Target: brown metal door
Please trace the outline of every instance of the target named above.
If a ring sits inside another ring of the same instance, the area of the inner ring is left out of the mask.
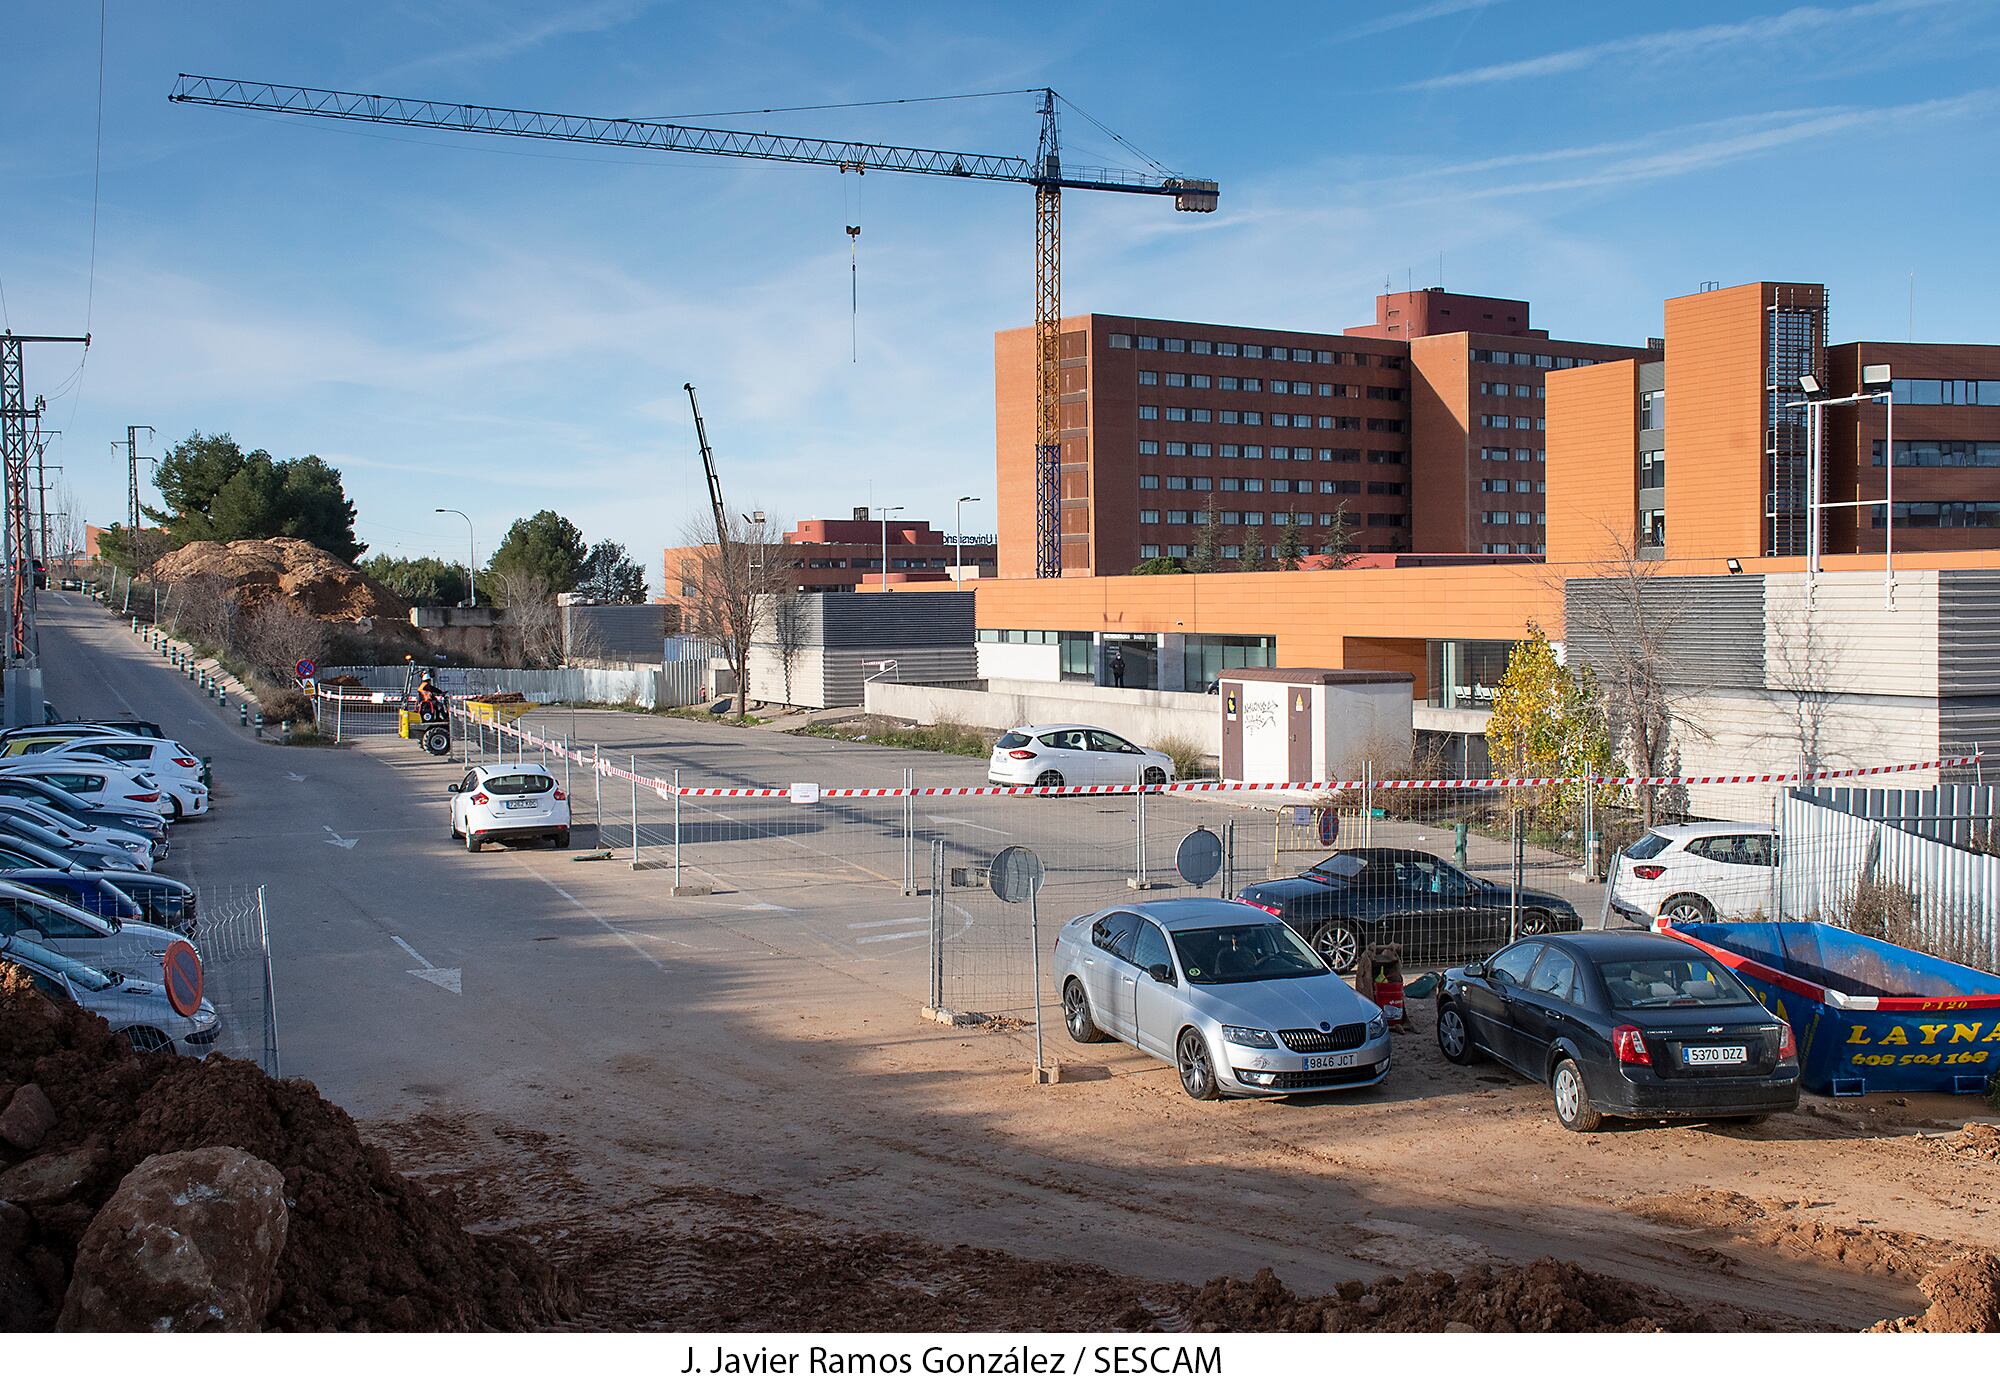
[[[1219,685],[1223,719],[1221,777],[1226,780],[1241,780],[1244,776],[1243,730],[1242,709],[1243,690],[1241,682],[1224,682]]]
[[[1288,780],[1296,782],[1311,780],[1312,730],[1312,693],[1309,687],[1293,686],[1287,689]]]

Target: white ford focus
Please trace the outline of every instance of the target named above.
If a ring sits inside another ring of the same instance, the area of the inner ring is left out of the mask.
[[[468,851],[476,851],[486,843],[552,839],[557,848],[568,848],[571,837],[571,815],[566,793],[548,769],[540,764],[511,763],[474,767],[448,789],[453,795],[450,816],[452,838],[463,840]]]

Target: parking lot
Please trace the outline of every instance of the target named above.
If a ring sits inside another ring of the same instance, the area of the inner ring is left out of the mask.
[[[50,593],[41,620],[50,701],[66,713],[111,706],[147,714],[214,759],[215,814],[177,839],[178,871],[211,883],[267,886],[286,1072],[310,1078],[429,1179],[459,1190],[485,1224],[520,1231],[590,1265],[585,1290],[601,1323],[631,1323],[660,1285],[699,1280],[679,1241],[731,1202],[779,1204],[832,1232],[882,1233],[1104,1265],[1147,1280],[1186,1282],[1269,1267],[1300,1291],[1408,1269],[1557,1256],[1781,1325],[1853,1329],[1921,1306],[1914,1282],[1947,1248],[2000,1243],[1993,1163],[1959,1128],[1993,1114],[1976,1098],[1812,1099],[1799,1113],[1748,1127],[1624,1126],[1590,1137],[1567,1134],[1550,1115],[1545,1089],[1439,1060],[1423,1002],[1382,1089],[1307,1102],[1192,1104],[1169,1068],[1118,1045],[1075,1046],[1049,1021],[1063,1083],[1031,1083],[1032,1037],[1018,1029],[949,1030],[918,1019],[930,985],[924,897],[905,895],[894,862],[866,856],[829,875],[783,826],[735,839],[710,895],[672,898],[670,872],[590,859],[593,799],[579,781],[573,851],[498,849],[470,857],[446,835],[446,788],[461,767],[380,736],[335,749],[262,744],[82,596]],[[536,713],[565,738],[682,771],[686,783],[858,786],[977,783],[980,762],[616,712]],[[923,813],[977,855],[1038,831],[1035,804],[991,797],[974,810]],[[1125,834],[1074,837],[1080,853],[1121,872]]]

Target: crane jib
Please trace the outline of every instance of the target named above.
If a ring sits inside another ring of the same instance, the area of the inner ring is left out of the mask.
[[[1207,213],[1217,209],[1218,183],[1174,175],[1156,166],[1152,173],[1069,165],[1060,158],[1058,93],[1040,88],[1042,127],[1035,159],[688,126],[626,118],[604,118],[393,97],[181,74],[169,96],[175,102],[398,126],[827,166],[846,171],[871,169],[1030,185],[1036,192],[1035,306],[1037,424],[1031,475],[1035,502],[1035,575],[1060,576],[1063,571],[1061,488],[1061,391],[1060,196],[1063,189],[1172,196],[1178,211]],[[717,477],[703,437],[703,452],[720,547],[725,550],[729,531]],[[697,433],[706,437],[696,407]]]
[[[377,95],[181,74],[169,96],[171,101],[370,123],[516,137],[921,174],[1087,190],[1172,196],[1188,211],[1213,211],[1217,185],[1212,181],[1091,167],[1068,167],[1052,181],[1029,158],[680,125],[633,118],[607,118]]]

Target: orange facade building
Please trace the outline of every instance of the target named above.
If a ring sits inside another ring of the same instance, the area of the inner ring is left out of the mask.
[[[1560,372],[1549,378],[1551,560],[1588,560],[1635,547],[1640,558],[1685,560],[1726,567],[1731,558],[1805,555],[1813,525],[1808,504],[1814,443],[1808,437],[1802,374],[1813,374],[1830,402],[1875,391],[1863,370],[1876,367],[1894,401],[1894,483],[1881,462],[1892,410],[1883,400],[1829,405],[1821,412],[1819,533],[1823,553],[1883,554],[1892,540],[1896,554],[1967,551],[2000,543],[2000,346],[1872,342],[1826,345],[1827,290],[1811,283],[1755,282],[1666,301],[1663,361]]]
[[[1647,354],[1645,349],[1554,340],[1530,324],[1527,302],[1425,290],[1378,297],[1376,321],[1335,335],[1096,315],[1065,319],[1062,343],[1062,551],[1064,574],[1119,575],[1152,558],[1190,559],[1210,511],[1215,512],[1221,563],[1233,566],[1245,549],[1275,551],[1288,527],[1305,552],[1320,551],[1339,511],[1346,513],[1352,549],[1369,552],[1536,554],[1544,540],[1545,378],[1553,370]],[[1023,328],[996,334],[996,463],[1003,577],[1034,572],[1033,331]]]

